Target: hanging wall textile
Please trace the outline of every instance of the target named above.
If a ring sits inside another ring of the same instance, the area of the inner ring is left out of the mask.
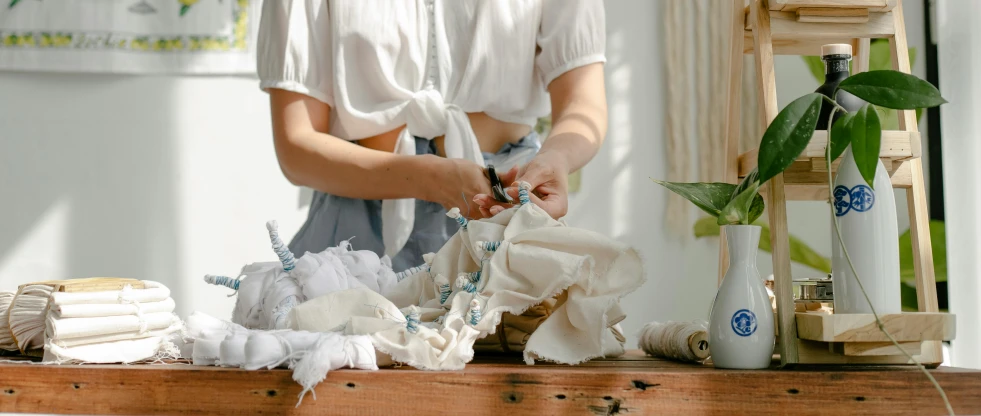
[[[259,0],[122,0],[102,1],[80,0],[0,0],[0,70],[150,74],[250,74],[255,72],[254,35],[258,22]]]

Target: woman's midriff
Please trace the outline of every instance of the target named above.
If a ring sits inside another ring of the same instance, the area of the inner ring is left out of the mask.
[[[467,113],[471,126],[476,136],[482,152],[495,153],[507,143],[515,143],[530,133],[531,127],[521,124],[509,123],[495,119],[483,113]],[[393,152],[399,135],[406,126],[402,126],[392,131],[356,141],[362,146],[376,150],[388,152]],[[442,135],[433,140],[440,155],[445,155]]]

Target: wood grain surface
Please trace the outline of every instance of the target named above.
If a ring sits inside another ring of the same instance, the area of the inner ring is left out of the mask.
[[[789,370],[715,370],[711,366],[682,364],[644,357],[636,351],[621,359],[592,361],[580,366],[541,364],[525,366],[516,355],[478,359],[461,371],[420,371],[406,367],[373,371],[342,370],[331,372],[316,389],[317,399],[309,395],[295,408],[300,390],[288,370],[252,371],[183,365],[67,366],[0,364],[0,412],[87,414],[354,414],[579,415],[716,414],[890,414],[942,414],[944,404],[923,374],[908,367],[881,367],[799,366]],[[981,414],[981,372],[944,368],[931,371],[946,391],[958,414]]]

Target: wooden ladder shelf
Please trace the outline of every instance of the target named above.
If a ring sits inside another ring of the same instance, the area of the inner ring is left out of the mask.
[[[733,0],[732,31],[728,74],[725,182],[736,183],[756,166],[756,150],[739,155],[742,54],[754,54],[756,62],[761,126],[765,129],[779,112],[774,71],[774,55],[820,55],[820,46],[831,43],[848,43],[854,47],[854,73],[868,71],[871,38],[889,38],[894,69],[907,73],[911,72],[901,0],[750,0],[747,8],[745,0]],[[819,130],[797,161],[788,170],[769,181],[764,188],[770,228],[777,311],[778,351],[782,365],[803,364],[904,364],[909,361],[893,346],[877,339],[877,326],[868,324],[869,315],[834,315],[821,317],[795,313],[792,286],[786,200],[828,200],[827,172],[824,157],[827,133]],[[941,341],[953,338],[953,315],[937,313],[938,307],[921,154],[920,136],[914,111],[900,111],[900,131],[883,131],[881,156],[895,187],[906,189],[912,235],[917,297],[919,313],[888,315],[882,318],[905,331],[901,347],[918,355],[917,360],[934,367],[942,362]],[[720,244],[720,282],[728,261],[725,244]]]

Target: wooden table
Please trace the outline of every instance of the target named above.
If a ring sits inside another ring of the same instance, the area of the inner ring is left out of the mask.
[[[480,358],[462,371],[442,372],[420,371],[405,367],[376,371],[341,370],[332,372],[316,389],[317,401],[309,395],[294,409],[300,389],[288,370],[250,371],[180,364],[115,366],[111,365],[61,366],[18,364],[0,364],[0,412],[111,414],[374,414],[389,415],[406,414],[584,415],[649,414],[944,414],[941,398],[923,374],[908,367],[813,367],[788,370],[735,371],[650,359],[635,351],[620,359],[594,361],[578,366],[539,364],[527,367],[516,357]],[[930,371],[943,386],[957,414],[981,414],[981,371],[942,368]]]

